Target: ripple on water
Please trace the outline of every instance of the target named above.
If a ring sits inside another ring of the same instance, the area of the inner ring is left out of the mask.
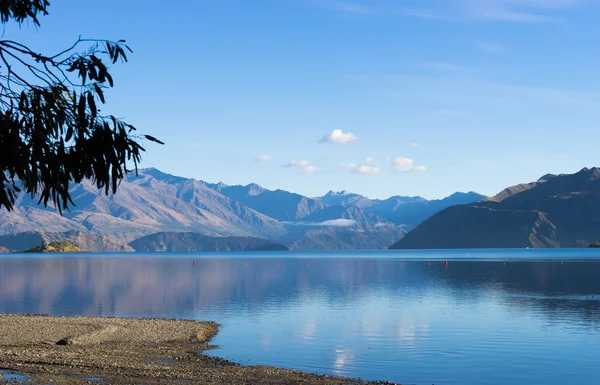
[[[176,318],[212,320],[223,325],[213,343],[221,348],[204,353],[243,363],[271,365],[325,373],[410,384],[559,384],[598,385],[600,353],[600,251],[530,250],[526,253],[542,260],[526,260],[525,251],[469,251],[471,257],[488,259],[464,261],[452,259],[455,252],[438,251],[385,253],[311,253],[268,254],[234,254],[221,258],[198,257],[194,269],[188,259],[173,255],[166,257],[137,256],[65,258],[0,258],[0,312]],[[570,263],[572,257],[583,258],[591,255],[592,259]]]

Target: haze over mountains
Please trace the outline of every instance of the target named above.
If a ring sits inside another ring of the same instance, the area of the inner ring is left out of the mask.
[[[585,168],[577,173],[556,175],[548,174],[536,181],[507,188],[493,197],[470,204],[453,206],[439,212],[421,224],[391,247],[411,249],[418,248],[481,248],[568,247],[584,247],[600,240],[600,168]]]
[[[45,208],[26,195],[19,196],[13,212],[0,211],[0,234],[8,235],[26,232],[44,233],[35,239],[55,239],[53,234],[67,232],[91,246],[91,251],[112,251],[126,249],[131,242],[142,237],[158,233],[196,233],[207,236],[236,236],[262,238],[281,243],[293,249],[383,249],[403,237],[410,228],[438,210],[456,203],[473,202],[484,197],[477,194],[457,194],[440,201],[428,201],[419,197],[393,197],[386,200],[371,200],[356,194],[331,192],[322,197],[312,198],[281,190],[270,191],[255,184],[244,186],[228,186],[222,183],[214,184],[167,174],[153,168],[140,170],[138,176],[131,176],[122,182],[117,195],[106,196],[88,181],[71,187],[71,193],[76,206],[61,217],[53,207]],[[411,205],[404,222],[402,207]],[[82,240],[88,234],[90,239]]]

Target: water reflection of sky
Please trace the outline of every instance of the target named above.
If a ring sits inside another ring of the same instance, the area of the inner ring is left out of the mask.
[[[452,260],[446,265],[443,258],[418,259],[414,252],[410,258],[381,258],[385,253],[353,253],[345,260],[343,254],[331,254],[332,258],[308,254],[271,254],[264,259],[242,254],[197,259],[194,267],[190,258],[122,257],[0,258],[0,312],[41,313],[61,315],[156,316],[215,320],[224,326],[214,342],[222,347],[212,353],[245,363],[268,364],[321,372],[418,384],[446,384],[563,383],[596,384],[600,369],[596,363],[600,358],[600,264],[575,251],[553,252],[546,262],[526,262],[506,251],[486,252],[487,262]]]

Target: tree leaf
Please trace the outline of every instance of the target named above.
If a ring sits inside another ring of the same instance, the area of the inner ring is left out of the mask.
[[[164,145],[164,142],[161,141],[152,136],[148,135],[144,135],[144,136],[146,139],[151,141],[154,142]]]

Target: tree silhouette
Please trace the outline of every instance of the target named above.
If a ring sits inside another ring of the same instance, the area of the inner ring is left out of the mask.
[[[162,144],[158,139],[148,135],[135,135],[133,126],[111,115],[103,115],[98,106],[105,103],[104,91],[115,84],[106,63],[126,62],[128,53],[132,52],[123,40],[115,41],[79,38],[71,46],[60,52],[50,55],[41,54],[16,41],[0,39],[0,208],[12,209],[18,193],[23,191],[33,196],[39,193],[39,203],[46,205],[51,201],[61,212],[73,203],[69,193],[69,185],[89,178],[107,194],[116,192],[119,184],[126,174],[137,169],[144,148],[139,144],[142,138]],[[0,23],[29,21],[40,27],[39,16],[48,15],[49,0],[0,0]],[[133,169],[128,168],[132,162]]]

